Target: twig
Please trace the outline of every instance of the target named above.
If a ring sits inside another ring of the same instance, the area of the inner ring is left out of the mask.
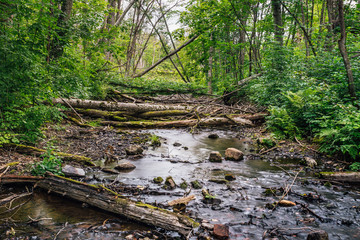
[[[315,153],[322,154],[320,152],[303,144],[296,138],[296,137],[295,135],[295,139],[298,144],[303,147],[305,147],[305,148],[315,152]]]
[[[80,121],[83,125],[84,121],[83,119],[79,114],[66,100],[61,97],[59,97],[63,102],[71,108],[76,115],[80,118]]]
[[[60,229],[57,233],[54,238],[54,240],[56,240],[57,236],[65,229],[68,223],[67,221],[64,225],[64,227]]]
[[[273,150],[274,150],[279,146],[274,146],[276,147],[273,147],[265,151],[263,151],[259,152],[260,155],[264,154]]]
[[[295,179],[296,181],[298,175],[303,169],[304,168],[300,168],[300,169],[296,174],[291,184],[289,185],[287,185],[286,189],[280,200],[276,202],[276,203],[273,209],[271,210],[275,210],[278,205],[280,201],[282,201],[291,189],[291,188],[295,182]]]
[[[295,201],[295,203],[301,205],[301,207],[305,208],[307,211],[317,218],[322,222],[324,221],[323,218],[318,215],[310,209],[304,204],[300,202]]]

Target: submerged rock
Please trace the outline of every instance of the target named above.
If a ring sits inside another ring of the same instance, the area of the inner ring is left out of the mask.
[[[215,238],[220,239],[228,239],[229,237],[229,227],[222,224],[215,224],[214,227],[213,233]]]
[[[214,151],[210,153],[209,160],[211,162],[222,162],[222,154],[221,156],[220,152],[216,151]]]
[[[237,180],[236,179],[236,177],[232,174],[225,174],[225,179],[229,181]]]
[[[218,134],[214,133],[211,134],[207,137],[211,139],[215,139],[219,138]]]
[[[307,237],[307,240],[329,240],[328,233],[326,231],[322,230],[315,230],[317,231],[310,232]]]
[[[243,152],[237,149],[233,148],[227,148],[225,152],[225,159],[229,160],[238,161],[242,160],[244,155]]]
[[[85,177],[85,172],[84,170],[80,168],[76,168],[70,165],[65,165],[62,169],[62,171],[66,177]]]
[[[115,168],[117,170],[131,170],[136,168],[136,166],[129,162],[126,162],[118,164]]]
[[[103,168],[100,170],[106,173],[113,174],[119,174],[119,172],[113,169],[109,168]]]
[[[143,153],[143,148],[141,146],[137,145],[133,145],[129,146],[129,147],[125,149],[127,155],[139,155]]]
[[[177,142],[176,141],[173,145],[174,147],[178,147],[183,145],[182,144]]]

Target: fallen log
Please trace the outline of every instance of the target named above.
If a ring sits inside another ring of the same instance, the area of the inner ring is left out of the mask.
[[[253,126],[253,124],[250,124],[246,121],[241,121],[240,118],[234,117],[231,119],[236,119],[236,121],[231,120],[227,118],[219,117],[213,117],[215,118],[201,119],[200,121],[196,119],[185,120],[167,121],[133,121],[125,122],[107,121],[103,121],[99,123],[103,125],[108,125],[120,128],[169,128],[176,127],[180,128],[182,127],[205,126],[211,126],[234,125],[238,125]]]
[[[37,183],[36,186],[46,190],[74,199],[113,213],[121,215],[135,221],[141,222],[150,225],[163,228],[164,229],[178,232],[186,237],[191,232],[193,228],[198,226],[199,224],[190,218],[184,215],[178,214],[140,202],[136,202],[126,198],[102,186],[92,185],[84,183],[63,177],[52,175],[50,175]]]
[[[134,103],[124,103],[118,102],[98,101],[89,100],[73,99],[66,99],[66,102],[70,104],[71,106],[75,108],[96,109],[100,109],[112,111],[125,111],[129,112],[138,113],[152,111],[175,110],[185,110],[190,108],[186,106],[174,105],[164,105],[141,103],[142,104]],[[52,102],[54,104],[59,104],[67,106],[62,99],[53,99]]]
[[[43,179],[43,177],[35,176],[28,176],[10,175],[5,175],[0,177],[0,184],[34,184],[38,181],[42,179]]]
[[[25,145],[19,144],[4,144],[3,147],[9,149],[15,150],[17,152],[30,155],[40,156],[44,154],[47,150]],[[63,160],[68,161],[74,161],[78,162],[83,163],[90,166],[95,166],[95,165],[91,160],[90,158],[83,156],[72,154],[60,152],[54,152],[54,154],[55,154]]]
[[[360,172],[320,172],[320,174],[321,178],[325,178],[324,179],[333,181],[349,183],[356,184],[360,184]]]

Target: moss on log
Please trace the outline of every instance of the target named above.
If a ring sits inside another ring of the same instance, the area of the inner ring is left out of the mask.
[[[40,156],[46,152],[46,150],[30,146],[19,144],[4,144],[5,149],[6,148],[10,148],[17,152],[25,154],[32,154],[36,156]],[[71,154],[60,152],[53,152],[62,159],[66,161],[75,161],[87,165],[91,166],[95,166],[95,165],[91,160],[90,158],[84,156]]]
[[[343,182],[355,184],[360,184],[360,172],[320,172],[320,177],[331,181]]]
[[[113,213],[121,215],[135,221],[141,222],[150,225],[163,228],[164,229],[178,232],[184,236],[188,235],[193,228],[198,226],[198,223],[186,216],[174,213],[173,212],[140,202],[135,202],[122,196],[121,195],[102,186],[98,186],[90,185],[70,179],[53,175],[51,175],[37,182],[36,186],[44,189],[88,204]]]

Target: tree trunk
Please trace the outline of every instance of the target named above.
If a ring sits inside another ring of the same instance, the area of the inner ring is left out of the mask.
[[[274,28],[275,38],[279,45],[282,46],[283,46],[283,36],[284,34],[282,17],[281,4],[279,0],[271,0],[272,9],[274,21]]]
[[[144,71],[140,73],[133,76],[133,78],[140,77],[144,75],[153,69],[164,61],[172,56],[178,52],[183,48],[185,47],[195,40],[199,35],[195,35],[181,46],[177,49],[173,51],[166,56],[159,60],[154,64],[150,67]]]
[[[186,236],[192,231],[193,227],[197,227],[199,224],[190,218],[181,214],[177,214],[173,212],[140,202],[135,202],[120,195],[102,186],[95,186],[62,177],[52,175],[37,182],[35,186],[70,198],[113,213],[118,214],[132,220],[147,224],[148,225],[162,228],[168,230],[178,232],[184,236]]]
[[[148,104],[126,103],[117,102],[97,101],[90,100],[72,99],[65,99],[71,106],[76,108],[95,109],[100,109],[112,111],[124,111],[128,112],[139,113],[151,111],[174,110],[186,110],[190,107],[185,106],[175,105],[164,105]],[[67,106],[61,99],[53,99],[52,102],[54,104],[59,104]]]
[[[344,0],[338,0],[338,6],[339,18],[340,30],[341,36],[338,42],[339,47],[343,60],[347,75],[348,81],[348,89],[350,96],[351,97],[353,101],[356,100],[356,95],[355,91],[354,80],[350,62],[347,51],[346,46],[346,32],[344,16],[343,1]]]

